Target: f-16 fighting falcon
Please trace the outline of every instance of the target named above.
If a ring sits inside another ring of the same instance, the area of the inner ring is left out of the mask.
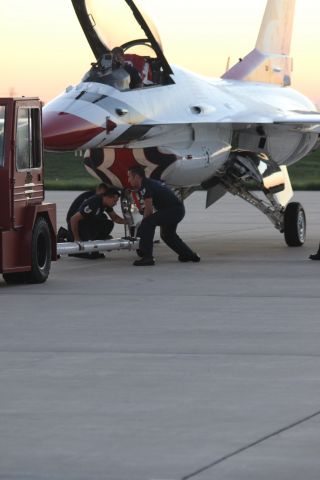
[[[163,50],[160,37],[154,25],[133,0],[71,0],[76,14],[96,60],[78,85],[69,88],[45,107],[43,119],[46,149],[54,151],[73,150],[85,150],[85,165],[87,170],[102,181],[118,187],[127,187],[127,169],[139,165],[144,166],[148,177],[165,182],[183,199],[197,190],[207,191],[207,208],[228,192],[240,197],[262,211],[283,235],[288,246],[300,246],[305,242],[306,220],[301,204],[289,201],[293,195],[287,167],[305,156],[317,146],[320,130],[320,114],[311,101],[291,87],[292,65],[290,50],[295,4],[295,0],[268,0],[255,48],[219,78],[207,78],[168,63]],[[123,50],[125,63],[138,71],[142,82],[135,88],[130,88],[130,71],[122,65],[114,69],[111,51],[117,46]]]

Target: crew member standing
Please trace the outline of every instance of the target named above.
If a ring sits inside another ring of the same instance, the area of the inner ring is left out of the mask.
[[[176,233],[178,223],[184,218],[185,212],[184,205],[169,188],[160,182],[146,178],[144,168],[140,166],[129,168],[128,175],[129,183],[135,188],[139,189],[141,195],[144,200],[144,217],[141,223],[138,234],[140,238],[139,250],[137,252],[142,258],[134,262],[133,265],[138,266],[149,266],[154,265],[153,250],[153,240],[156,226],[161,226],[160,232],[161,238],[172,250],[178,254],[179,261],[184,262],[200,262],[200,257],[187,246]]]

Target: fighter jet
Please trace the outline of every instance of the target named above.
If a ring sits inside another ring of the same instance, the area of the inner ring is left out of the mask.
[[[283,235],[288,246],[300,246],[305,242],[306,220],[303,208],[299,203],[289,202],[293,195],[287,167],[305,156],[317,146],[320,130],[320,114],[310,100],[291,88],[292,61],[290,53],[295,0],[268,0],[255,48],[219,78],[207,78],[174,65],[169,64],[164,54],[160,37],[153,23],[134,0],[71,0],[76,14],[94,55],[95,60],[78,85],[67,88],[65,92],[44,107],[43,117],[45,148],[52,151],[85,150],[85,165],[88,171],[101,180],[118,187],[127,187],[127,168],[143,164],[149,177],[165,181],[183,199],[197,190],[205,190],[207,194],[206,207],[210,206],[227,192],[240,197],[263,212]],[[124,62],[115,64],[112,50],[116,46],[124,50]],[[140,74],[141,83],[132,88],[129,64]]]

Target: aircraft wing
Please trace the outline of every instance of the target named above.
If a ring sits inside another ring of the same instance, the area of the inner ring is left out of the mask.
[[[246,130],[256,128],[260,125],[265,125],[276,130],[284,130],[305,133],[320,133],[320,112],[289,112],[286,114],[277,115],[273,114],[246,114],[237,114],[233,116],[212,114],[205,115],[194,118],[190,121],[190,117],[185,119],[172,117],[163,121],[163,126],[170,125],[197,124],[215,125],[232,124],[233,130]],[[146,125],[154,123],[154,119],[150,120],[146,119],[143,123]],[[156,123],[160,126],[162,123],[162,119],[158,117]]]
[[[239,131],[256,129],[259,126],[268,126],[268,131],[285,131],[320,134],[320,112],[309,112],[291,111],[286,114],[273,116],[275,115],[261,117],[253,116],[249,121],[244,121],[240,118],[234,119],[232,121],[233,130],[239,130]]]
[[[311,112],[305,111],[290,111],[288,115],[282,118],[277,119],[273,123],[281,127],[295,131],[299,131],[307,133],[320,133],[320,112],[316,112],[312,111]]]

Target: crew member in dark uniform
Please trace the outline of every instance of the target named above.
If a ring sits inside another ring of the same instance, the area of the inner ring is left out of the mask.
[[[82,203],[79,209],[70,219],[70,225],[73,238],[74,241],[103,240],[108,238],[114,226],[114,222],[120,224],[124,224],[125,220],[116,214],[113,209],[119,200],[120,194],[115,188],[111,187],[101,194],[94,195]],[[105,211],[111,219],[111,220],[106,216]]]
[[[141,223],[138,234],[140,238],[139,250],[137,252],[142,258],[134,262],[133,265],[138,266],[145,266],[154,265],[153,250],[153,240],[156,226],[161,226],[160,232],[161,238],[172,250],[178,254],[179,261],[184,262],[200,262],[200,257],[187,246],[176,233],[178,223],[184,218],[185,212],[184,205],[169,188],[160,182],[146,178],[144,168],[140,166],[129,168],[128,175],[129,183],[135,188],[139,189],[141,195],[144,200],[144,217]]]
[[[78,212],[83,202],[87,200],[95,195],[100,195],[104,193],[108,190],[108,186],[104,183],[100,183],[96,188],[97,189],[93,190],[86,191],[82,193],[77,197],[74,200],[70,206],[66,216],[66,219],[68,227],[69,232],[71,233],[70,220],[73,215]]]
[[[68,210],[66,217],[66,221],[68,228],[60,227],[57,234],[57,242],[65,242],[72,241],[73,237],[70,225],[70,220],[73,215],[78,212],[83,202],[93,196],[101,194],[107,191],[108,187],[105,183],[101,183],[96,186],[95,190],[89,190],[82,193],[77,197],[74,200],[71,204]]]

